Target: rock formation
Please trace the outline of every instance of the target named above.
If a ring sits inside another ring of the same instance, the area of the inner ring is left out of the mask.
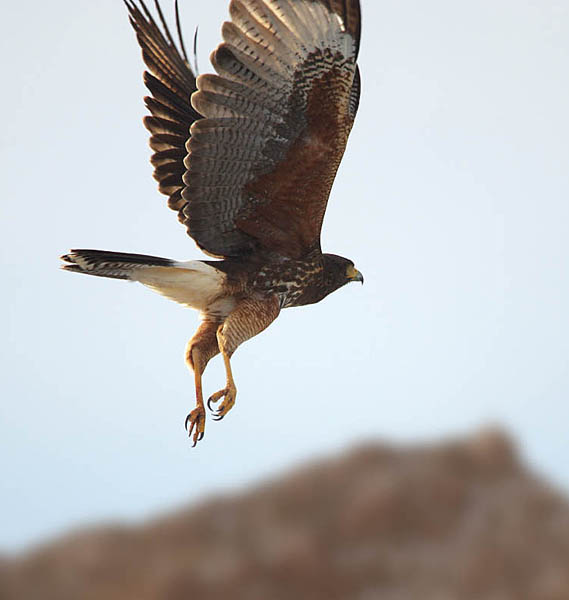
[[[83,531],[0,565],[0,599],[5,600],[233,599],[242,600],[569,600],[569,502],[521,466],[511,442],[500,432],[486,431],[469,439],[430,446],[390,447],[372,444],[310,466],[237,496],[211,499],[179,513],[136,527],[111,527]]]

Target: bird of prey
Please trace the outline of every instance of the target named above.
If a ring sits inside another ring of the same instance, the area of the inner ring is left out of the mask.
[[[195,377],[196,406],[186,418],[186,427],[194,445],[203,438],[206,418],[202,390],[202,375],[210,359],[221,352],[226,370],[226,386],[208,399],[208,406],[217,419],[223,418],[235,403],[236,389],[229,360],[239,345],[263,331],[284,308],[315,303],[347,283],[364,279],[351,260],[321,251],[320,232],[329,194],[357,112],[360,93],[360,78],[357,62],[360,37],[360,0],[230,0],[230,20],[222,25],[223,41],[210,57],[216,73],[195,76],[188,59],[180,29],[177,0],[175,6],[178,43],[173,38],[157,0],[155,0],[156,20],[142,0],[124,0],[146,65],[143,81],[151,94],[144,99],[150,114],[143,121],[150,133],[151,159],[160,190],[201,251],[217,260],[179,261],[144,255],[77,248],[61,257],[67,271],[139,282],[173,300],[200,311],[202,322],[186,347],[185,358]]]

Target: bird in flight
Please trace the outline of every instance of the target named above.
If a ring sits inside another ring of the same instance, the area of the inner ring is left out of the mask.
[[[151,160],[160,192],[168,196],[168,204],[199,248],[215,260],[178,261],[146,255],[75,248],[62,257],[64,270],[98,276],[135,281],[201,313],[201,323],[186,347],[185,358],[195,377],[196,406],[186,418],[186,427],[194,445],[203,438],[206,420],[201,377],[210,359],[221,353],[226,369],[226,386],[211,396],[207,403],[216,420],[224,417],[235,404],[236,390],[230,360],[238,346],[267,328],[284,308],[315,303],[349,282],[364,280],[350,259],[321,252],[320,233],[329,194],[357,112],[360,94],[360,78],[357,60],[360,37],[360,0],[230,0],[230,20],[222,25],[223,41],[210,57],[216,73],[194,76],[181,35],[177,0],[175,10],[178,43],[173,39],[159,4],[155,1],[156,19],[142,0],[124,0],[146,65],[143,81],[151,94],[144,99],[150,114],[143,121],[150,134]]]

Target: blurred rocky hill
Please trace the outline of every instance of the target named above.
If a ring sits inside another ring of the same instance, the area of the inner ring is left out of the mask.
[[[111,527],[78,533],[0,565],[0,598],[4,600],[177,599],[316,600],[569,600],[569,503],[522,466],[510,441],[499,432],[487,431],[468,439],[434,446],[398,447],[371,445],[299,470],[238,496],[213,499],[168,517],[133,528]]]

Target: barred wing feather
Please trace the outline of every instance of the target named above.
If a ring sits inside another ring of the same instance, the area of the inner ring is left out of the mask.
[[[201,249],[214,257],[238,257],[254,252],[278,254],[296,259],[320,251],[320,231],[328,197],[358,108],[360,81],[356,63],[360,32],[360,0],[230,0],[231,21],[222,25],[223,42],[210,57],[217,74],[201,75],[196,81],[188,63],[180,36],[181,55],[177,49],[156,1],[164,33],[160,29],[141,0],[142,11],[132,2],[126,2],[149,73],[145,73],[145,82],[152,95],[145,101],[152,114],[144,123],[151,133],[152,161],[161,192],[169,196],[169,207],[178,211],[180,220]]]
[[[129,12],[131,24],[135,30],[138,42],[142,50],[143,59],[149,70],[144,73],[144,82],[151,95],[143,99],[152,115],[144,118],[144,124],[151,134],[150,143],[153,153],[151,160],[154,167],[154,178],[159,182],[159,191],[169,197],[169,208],[179,211],[187,204],[181,194],[184,184],[182,178],[185,171],[184,160],[186,153],[185,145],[188,139],[191,124],[201,117],[190,104],[190,96],[197,89],[195,78],[186,58],[182,39],[180,34],[180,44],[183,50],[183,57],[178,49],[167,26],[158,2],[154,2],[164,30],[160,29],[143,1],[140,2],[141,9],[133,2],[124,0]],[[176,20],[178,24],[178,7],[176,2]]]
[[[359,80],[356,63],[359,40],[360,17],[358,0],[231,0],[230,11],[232,21],[224,24],[222,31],[224,41],[211,56],[218,75],[201,75],[197,81],[198,91],[192,95],[192,105],[205,119],[196,121],[191,128],[182,196],[188,203],[183,210],[190,234],[206,252],[219,256],[238,256],[254,250],[272,252],[297,259],[320,249],[320,230],[330,190],[352,126],[359,98]]]

